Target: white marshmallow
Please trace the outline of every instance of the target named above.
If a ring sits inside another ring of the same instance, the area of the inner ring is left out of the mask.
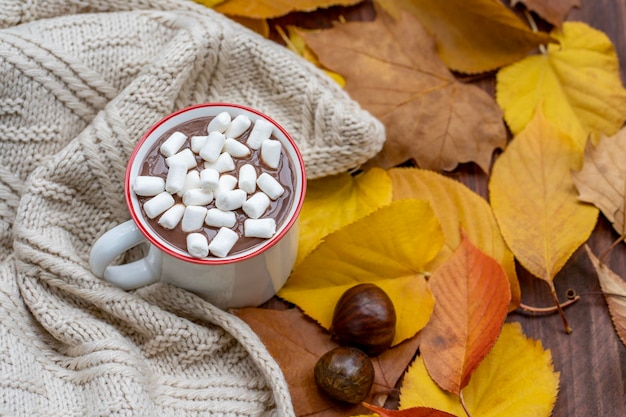
[[[258,187],[264,192],[273,200],[275,200],[283,194],[285,190],[281,184],[273,177],[267,173],[264,172],[258,177],[257,182]]]
[[[209,249],[210,253],[217,257],[223,257],[227,256],[230,251],[237,241],[238,239],[238,234],[232,230],[225,227],[221,227],[215,237],[212,240],[209,245]]]
[[[238,180],[235,176],[228,174],[222,174],[219,179],[219,184],[217,189],[215,192],[215,196],[222,192],[234,190],[237,186]]]
[[[168,157],[172,156],[178,152],[182,147],[186,141],[187,137],[184,133],[177,131],[170,135],[168,139],[163,142],[160,147],[160,151],[163,156]]]
[[[235,138],[240,136],[248,129],[251,124],[251,120],[245,115],[242,114],[235,117],[231,122],[229,126],[224,133],[226,137]]]
[[[263,119],[258,119],[255,123],[246,142],[249,147],[257,151],[261,146],[264,140],[270,139],[274,126],[269,122]]]
[[[183,203],[187,206],[204,206],[209,204],[213,201],[214,197],[213,192],[209,190],[205,190],[201,188],[194,188],[186,191],[183,195],[182,199]]]
[[[164,191],[165,191],[165,180],[162,178],[154,176],[137,176],[134,181],[132,189],[135,194],[139,196],[154,196]]]
[[[207,238],[203,234],[199,233],[189,233],[186,238],[187,250],[192,257],[197,258],[203,258],[208,256],[209,250],[209,246]]]
[[[205,168],[200,173],[199,186],[203,189],[209,191],[214,191],[218,188],[220,176],[220,174],[217,170],[209,168]]]
[[[185,211],[185,204],[176,204],[173,206],[163,213],[163,215],[159,219],[157,223],[166,229],[170,230],[175,228],[178,224],[182,218]]]
[[[165,191],[158,194],[149,200],[144,203],[143,208],[148,218],[153,219],[159,215],[163,213],[175,204],[175,201],[171,194]]]
[[[238,187],[243,190],[250,195],[256,191],[256,186],[257,176],[256,169],[250,164],[244,164],[239,170]]]
[[[188,170],[186,165],[177,162],[169,167],[166,179],[165,186],[166,191],[172,194],[178,193],[180,191],[184,188]]]
[[[200,150],[199,155],[206,161],[211,162],[215,162],[218,158],[222,152],[222,151],[226,137],[221,132],[214,131],[209,134],[206,142]]]
[[[236,214],[232,211],[225,211],[215,208],[209,209],[205,218],[205,224],[209,226],[216,227],[227,227],[231,228],[235,225],[236,221]]]
[[[229,153],[232,157],[239,158],[247,157],[251,152],[249,148],[244,144],[235,139],[229,137],[225,140],[224,147],[224,151]]]
[[[227,211],[235,210],[241,208],[243,204],[246,200],[247,196],[246,192],[240,189],[236,189],[229,191],[219,192],[216,197],[215,202],[216,207],[222,210]]]
[[[205,161],[204,166],[205,168],[209,168],[216,169],[218,172],[222,173],[234,170],[235,168],[235,164],[230,154],[226,153],[222,153],[215,162],[211,162]]]
[[[272,218],[265,218],[261,219],[246,219],[244,222],[244,236],[247,237],[270,238],[275,234],[276,228],[275,220]]]
[[[207,208],[200,206],[186,206],[182,219],[181,226],[181,230],[184,232],[190,232],[198,230],[202,228],[207,211]]]
[[[261,149],[261,158],[264,163],[269,167],[273,169],[277,169],[281,158],[282,149],[282,145],[280,141],[271,139],[267,139],[262,142]]]
[[[195,170],[190,170],[187,174],[185,179],[185,183],[184,187],[180,191],[176,193],[181,198],[187,190],[193,189],[200,188],[200,176],[199,171]]]
[[[243,203],[242,208],[244,212],[249,217],[253,219],[257,219],[262,216],[270,205],[270,199],[265,193],[261,192],[257,192],[249,198]]]
[[[217,131],[222,133],[226,131],[229,126],[231,122],[231,117],[228,112],[224,111],[216,115],[207,126],[207,132],[209,133],[212,131]]]
[[[187,169],[191,169],[197,166],[196,158],[194,154],[191,149],[187,148],[179,152],[172,156],[166,158],[165,160],[168,167],[173,165],[178,164],[186,165]]]
[[[201,149],[206,143],[208,139],[208,135],[206,136],[192,136],[190,140],[190,145],[191,149],[194,153],[199,154]]]

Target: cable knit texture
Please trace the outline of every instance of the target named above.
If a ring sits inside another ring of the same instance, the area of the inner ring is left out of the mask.
[[[92,243],[103,233],[129,217],[123,198],[123,180],[126,162],[138,138],[158,119],[180,108],[197,103],[217,101],[232,102],[254,107],[276,119],[290,132],[302,150],[309,179],[341,172],[359,165],[380,150],[385,135],[382,125],[318,70],[279,45],[262,38],[209,9],[185,0],[2,0],[0,18],[0,416],[291,416],[293,409],[284,375],[257,337],[242,321],[185,291],[160,283],[128,293],[95,277],[88,268],[88,256]]]

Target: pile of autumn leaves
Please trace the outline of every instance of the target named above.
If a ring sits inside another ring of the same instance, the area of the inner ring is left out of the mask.
[[[344,291],[357,283],[372,282],[384,289],[394,302],[398,318],[394,347],[375,359],[376,377],[373,393],[386,393],[402,377],[399,413],[377,409],[378,415],[445,416],[481,415],[526,416],[550,416],[560,382],[549,353],[537,342],[526,338],[517,324],[503,324],[508,312],[520,305],[520,291],[515,270],[515,260],[554,290],[552,282],[574,251],[584,244],[594,229],[600,209],[621,236],[625,235],[626,133],[619,132],[626,117],[626,92],[620,80],[617,57],[609,38],[582,22],[561,22],[573,2],[559,1],[562,11],[542,14],[542,3],[533,0],[534,10],[556,27],[550,34],[534,30],[498,1],[378,0],[374,22],[339,22],[330,29],[311,31],[278,28],[288,46],[330,72],[360,104],[386,124],[387,139],[384,149],[357,175],[346,174],[310,181],[301,217],[300,249],[296,268],[279,296],[300,308],[283,311],[244,309],[237,313],[256,330],[285,371],[298,415],[328,416],[364,412],[363,407],[337,407],[317,391],[311,374],[316,359],[335,345],[328,332],[335,303]],[[281,15],[275,2],[200,1],[230,15],[263,20]],[[440,174],[472,161],[489,173],[489,203],[467,187]],[[477,87],[460,82],[451,71],[469,74],[497,71],[495,99]],[[622,282],[588,250],[606,292],[626,292]],[[358,1],[301,1],[302,10]],[[620,337],[625,341],[624,321],[612,316]],[[411,158],[422,169],[393,167]],[[491,166],[495,149],[504,150]],[[513,136],[508,145],[505,122]]]

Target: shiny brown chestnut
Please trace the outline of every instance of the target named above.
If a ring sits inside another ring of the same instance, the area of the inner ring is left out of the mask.
[[[347,346],[341,346],[327,352],[319,358],[314,367],[314,375],[317,386],[325,393],[329,396],[337,400],[352,404],[357,404],[364,400],[370,391],[374,380],[375,373],[373,365],[369,357],[363,352],[358,349]]]
[[[396,315],[394,306],[388,295],[377,285],[369,283],[363,283],[349,288],[340,298],[335,307],[330,330],[340,343],[358,348],[370,356],[376,356],[390,347],[395,335],[396,323]]]

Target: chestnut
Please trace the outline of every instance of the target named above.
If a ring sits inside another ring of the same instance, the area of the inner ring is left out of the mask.
[[[340,298],[335,307],[330,331],[341,344],[356,347],[370,356],[376,356],[390,347],[395,335],[396,321],[395,309],[389,296],[377,285],[369,283],[362,283],[348,289]]]
[[[358,404],[368,395],[373,383],[375,374],[373,365],[369,357],[363,352],[355,348],[347,346],[340,346],[329,351],[320,357],[316,363],[314,369],[315,382],[320,389],[329,396],[337,400],[352,404]]]

